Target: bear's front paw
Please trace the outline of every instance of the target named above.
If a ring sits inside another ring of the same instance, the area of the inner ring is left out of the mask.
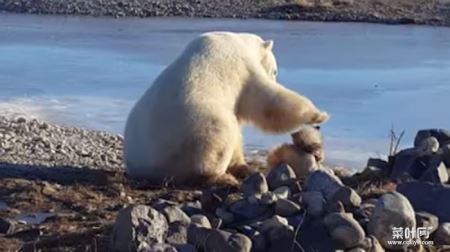
[[[329,116],[327,112],[319,112],[315,114],[314,114],[313,118],[312,116],[311,124],[320,124],[326,122],[329,118]]]
[[[228,172],[238,179],[241,180],[243,180],[255,172],[255,169],[254,169],[249,166],[245,164],[241,164],[243,165],[239,165],[231,167],[228,170]]]

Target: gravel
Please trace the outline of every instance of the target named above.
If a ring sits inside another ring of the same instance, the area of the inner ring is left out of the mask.
[[[61,126],[33,119],[28,119],[21,117],[14,119],[8,119],[4,117],[0,117],[0,163],[15,164],[34,166],[61,167],[66,166],[79,168],[86,167],[93,169],[112,170],[123,169],[122,154],[122,145],[123,139],[120,135],[115,135],[103,132],[87,130],[79,128]]]
[[[395,24],[407,24],[450,25],[450,3],[446,0],[427,1],[413,0],[398,0],[394,1],[388,0],[323,0],[319,1],[313,0],[262,0],[258,1],[238,0],[114,0],[74,0],[70,1],[60,0],[0,0],[0,11],[19,13],[42,14],[77,15],[125,17],[147,17],[166,16],[247,18],[257,18],[295,20],[324,21],[363,22],[369,22]]]

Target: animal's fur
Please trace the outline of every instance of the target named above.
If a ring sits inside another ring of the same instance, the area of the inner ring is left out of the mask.
[[[324,122],[328,117],[326,113],[317,109],[310,100],[280,85],[276,80],[276,62],[272,50],[273,42],[263,40],[255,34],[223,32],[204,33],[191,42],[177,59],[164,70],[133,108],[128,118],[125,131],[124,150],[124,159],[129,176],[146,178],[157,183],[168,177],[173,177],[176,182],[185,184],[199,179],[213,181],[219,181],[228,170],[235,174],[240,167],[245,167],[242,143],[241,125],[248,122],[267,132],[282,133],[292,131],[303,124],[316,124]]]

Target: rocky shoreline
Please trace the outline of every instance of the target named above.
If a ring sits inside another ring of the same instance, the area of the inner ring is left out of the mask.
[[[0,251],[171,251],[175,252],[208,251],[336,251],[362,252],[397,251],[448,251],[450,247],[450,191],[449,178],[450,156],[450,131],[435,129],[418,131],[413,148],[397,151],[394,147],[388,160],[369,159],[365,170],[353,175],[325,167],[312,171],[304,178],[298,178],[289,165],[282,163],[267,170],[262,162],[249,162],[258,172],[244,180],[239,188],[216,187],[208,188],[173,188],[171,184],[156,186],[147,184],[143,181],[131,181],[126,178],[121,160],[121,137],[99,132],[55,125],[37,120],[0,118]],[[393,228],[401,228],[402,237],[393,237]],[[427,232],[418,237],[411,237],[411,233],[420,231]],[[391,244],[391,240],[407,242],[402,244]]]
[[[69,15],[103,16],[124,17],[168,17],[172,16],[193,17],[224,18],[257,18],[291,20],[324,21],[349,22],[364,22],[394,24],[418,24],[450,26],[450,1],[444,0],[427,1],[423,0],[398,0],[394,1],[386,0],[276,0],[261,1],[229,0],[222,1],[216,0],[191,0],[187,1],[175,0],[85,0],[63,1],[43,0],[39,1],[27,0],[0,0],[0,11],[16,13]]]

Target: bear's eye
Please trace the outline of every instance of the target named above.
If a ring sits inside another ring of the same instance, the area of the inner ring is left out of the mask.
[[[277,76],[278,72],[277,69],[274,69],[273,71],[273,75],[276,76]]]

